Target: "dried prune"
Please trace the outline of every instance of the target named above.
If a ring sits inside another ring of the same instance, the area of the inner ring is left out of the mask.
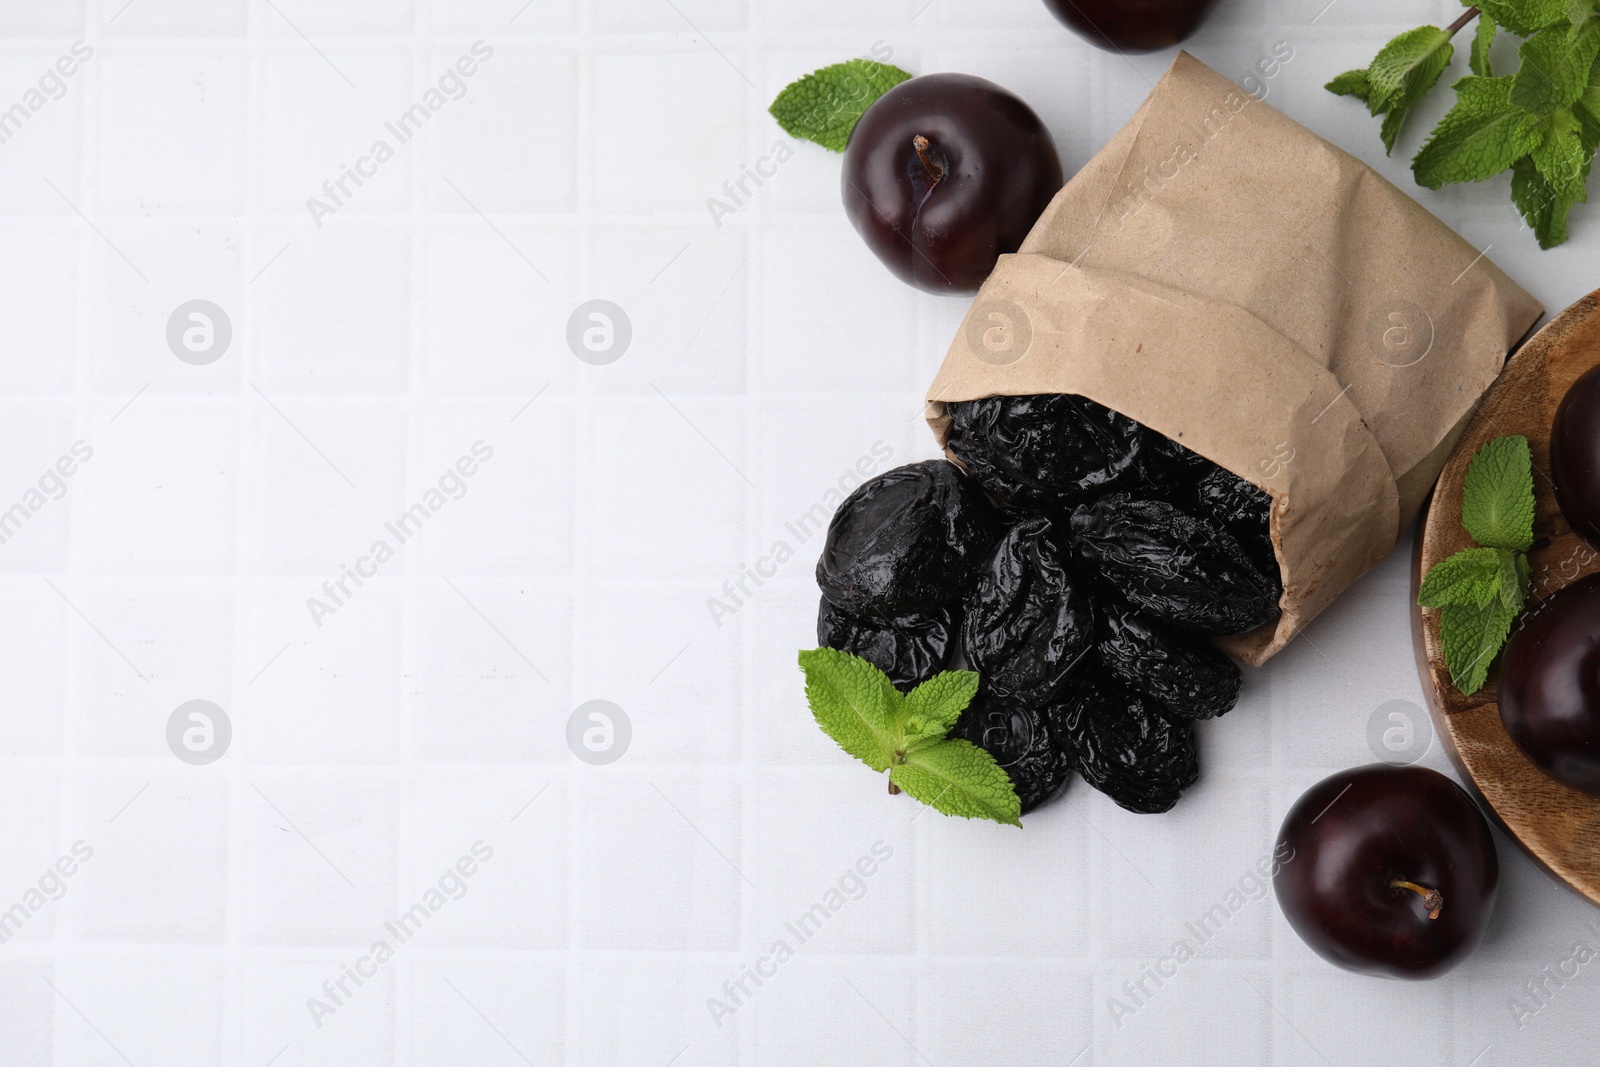
[[[1183,791],[1198,779],[1198,762],[1192,723],[1166,717],[1147,699],[1112,682],[1087,677],[1072,686],[1066,697],[1050,709],[1048,719],[1058,741],[1083,779],[1124,808],[1139,813],[1158,813],[1172,808]]]
[[[832,518],[816,571],[817,584],[828,601],[852,614],[888,620],[943,609],[958,601],[989,557],[1002,532],[982,492],[949,461],[935,460],[898,467],[866,482],[850,494]]]
[[[985,489],[997,498],[1014,505],[1041,509],[1067,507],[1080,499],[1127,484],[1137,484],[1144,475],[1140,462],[1153,436],[1137,422],[1084,397],[1065,393],[994,397],[945,404],[952,421],[947,445]]]
[[[1099,623],[1096,655],[1099,664],[1112,679],[1158,702],[1163,711],[1176,718],[1203,719],[1225,714],[1235,705],[1243,682],[1238,668],[1228,656],[1196,636],[1171,629],[1143,617],[1120,604],[1102,603],[1098,613]]]
[[[1198,513],[1219,522],[1235,537],[1257,565],[1265,570],[1276,571],[1277,565],[1270,537],[1270,518],[1272,503],[1271,496],[1258,487],[1222,468],[1214,465],[1212,469],[1199,479],[1194,490]]]
[[[990,752],[1011,778],[1024,813],[1060,794],[1070,781],[1072,762],[1066,747],[1059,743],[1043,713],[1026,707],[1017,701],[982,690],[958,719],[949,736],[966,740]]]
[[[1070,571],[1067,547],[1061,542],[1061,532],[1049,518],[1035,517],[1009,530],[963,603],[962,647],[970,666],[980,674],[988,690],[1040,709],[1054,696],[1094,644],[1094,605],[1085,580]]]
[[[1146,615],[1177,626],[1218,634],[1242,633],[1265,624],[1279,615],[1280,580],[1275,569],[1269,573],[1250,560],[1235,538],[1214,523],[1194,517],[1163,501],[1137,499],[1124,494],[1115,494],[1075,508],[1070,520],[1076,550],[1122,597]]]
[[[951,611],[937,611],[887,620],[851,615],[822,598],[820,605],[817,627],[819,645],[856,655],[884,671],[898,688],[907,691],[944,669],[948,664],[955,647],[956,617]]]

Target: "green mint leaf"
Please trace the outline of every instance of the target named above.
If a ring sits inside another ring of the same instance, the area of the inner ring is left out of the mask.
[[[888,768],[894,757],[896,736],[895,719],[903,698],[883,672],[863,659],[835,649],[819,648],[799,653],[799,662],[805,676],[807,698],[814,717],[821,729],[848,753],[880,772]]]
[[[1600,19],[1591,18],[1582,23],[1551,26],[1540,30],[1525,41],[1519,50],[1521,65],[1513,80],[1510,99],[1513,104],[1539,116],[1548,115],[1577,101],[1587,87],[1591,70],[1600,52]]]
[[[1425,577],[1419,590],[1418,605],[1439,608],[1454,605],[1485,606],[1501,591],[1498,550],[1480,547],[1462,550],[1434,565]]]
[[[1565,0],[1479,0],[1476,5],[1481,11],[1489,13],[1496,23],[1519,37],[1529,37],[1544,27],[1574,21],[1568,18]]]
[[[1020,827],[1020,802],[1010,778],[989,752],[964,740],[948,739],[906,753],[905,763],[892,766],[889,779],[907,794],[942,813],[969,818],[982,818]]]
[[[1560,194],[1541,176],[1530,158],[1522,158],[1514,165],[1511,186],[1512,199],[1534,233],[1541,249],[1549,249],[1564,243],[1568,236],[1566,220],[1575,199]]]
[[[1497,549],[1498,562],[1498,594],[1503,606],[1514,614],[1520,612],[1525,605],[1527,592],[1527,581],[1520,564],[1525,558],[1523,553],[1505,549]]]
[[[1494,597],[1486,607],[1479,608],[1468,605],[1453,605],[1442,609],[1440,619],[1440,635],[1446,663],[1456,687],[1464,694],[1474,694],[1485,682],[1489,668],[1509,633],[1515,612],[1507,607],[1500,597]]]
[[[1591,70],[1588,82],[1578,101],[1577,106],[1581,114],[1596,122],[1600,122],[1600,59],[1597,59],[1595,66]]]
[[[1580,202],[1587,201],[1586,182],[1593,153],[1586,145],[1583,125],[1571,110],[1563,108],[1538,121],[1539,142],[1531,149],[1531,158],[1539,174],[1558,194]]]
[[[1386,155],[1391,154],[1401,128],[1411,108],[1401,105],[1394,105],[1385,114],[1380,129],[1380,138],[1386,150]]]
[[[1371,114],[1376,115],[1397,107],[1409,107],[1416,103],[1438,80],[1454,53],[1448,34],[1438,27],[1424,26],[1405,32],[1388,42],[1380,51],[1367,70],[1371,91],[1367,101]]]
[[[1326,83],[1325,89],[1336,95],[1356,97],[1364,102],[1369,99],[1371,89],[1366,69],[1359,69],[1342,73]]]
[[[1596,14],[1596,0],[1565,0],[1564,8],[1566,16],[1570,22],[1576,24],[1582,22]]]
[[[1480,10],[1477,20],[1474,37],[1469,50],[1469,67],[1474,74],[1487,78],[1493,76],[1490,60],[1490,49],[1496,35],[1497,29],[1496,23],[1487,11]]]
[[[1469,76],[1454,83],[1458,101],[1444,117],[1412,162],[1413,174],[1420,185],[1435,189],[1447,183],[1486,180],[1512,166],[1515,160],[1531,151],[1538,136],[1528,128],[1528,116],[1509,102],[1514,79]]]
[[[1489,440],[1474,456],[1465,477],[1462,521],[1467,532],[1482,546],[1526,551],[1533,542],[1534,488],[1531,467],[1531,450],[1526,436],[1514,435]]]
[[[858,121],[868,107],[890,89],[913,76],[896,67],[864,59],[854,59],[826,67],[805,76],[785,88],[774,101],[768,112],[790,136],[810,140],[833,151],[843,152]]]
[[[955,724],[961,713],[971,702],[978,690],[979,674],[971,671],[943,671],[917,686],[905,697],[905,720],[903,728],[905,747],[928,738],[943,738]]]

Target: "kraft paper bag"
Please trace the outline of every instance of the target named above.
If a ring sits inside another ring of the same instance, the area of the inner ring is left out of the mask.
[[[928,420],[942,448],[948,437],[947,401],[1054,392],[1087,396],[1196,451],[1272,496],[1272,535],[1284,584],[1281,619],[1257,631],[1219,640],[1223,647],[1254,666],[1271,657],[1352,582],[1385,556],[1412,522],[1479,398],[1499,373],[1508,352],[1542,314],[1542,306],[1476,249],[1366,165],[1247,93],[1188,54],[1181,53],[1134,117],[1056,196],[1016,255],[1004,256],[976,297],[928,393]]]

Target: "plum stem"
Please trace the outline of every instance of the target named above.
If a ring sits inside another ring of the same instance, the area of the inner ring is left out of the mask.
[[[918,134],[913,137],[913,144],[919,160],[933,185],[939,184],[944,179],[944,168],[930,158],[929,151],[931,143],[925,135]]]
[[[891,795],[898,795],[901,791],[899,787],[891,780],[888,783],[888,793]]]
[[[1442,894],[1439,890],[1422,886],[1410,881],[1398,879],[1394,879],[1389,882],[1390,887],[1408,889],[1417,893],[1423,897],[1424,905],[1430,909],[1428,915],[1429,920],[1437,919],[1442,908],[1443,900]]]

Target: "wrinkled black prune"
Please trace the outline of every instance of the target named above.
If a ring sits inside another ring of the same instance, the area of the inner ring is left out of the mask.
[[[1034,508],[1068,507],[1085,497],[1126,484],[1137,484],[1144,473],[1139,463],[1153,436],[1135,421],[1086,398],[1068,393],[994,397],[945,404],[951,419],[948,447],[992,495],[1010,504]]]
[[[955,647],[956,618],[952,611],[937,611],[887,620],[851,615],[822,598],[820,605],[817,627],[819,645],[856,655],[884,671],[899,689],[907,691],[944,669],[948,664]]]
[[[1091,648],[1095,640],[1094,605],[1085,580],[1071,573],[1063,533],[1046,517],[1034,517],[1014,527],[1006,534],[965,599],[961,641],[968,662],[994,694],[1016,699],[1031,708],[1041,708],[1051,700]]]
[[[1280,580],[1275,569],[1269,573],[1254,564],[1234,538],[1212,522],[1196,518],[1163,501],[1137,499],[1117,493],[1075,508],[1070,521],[1077,552],[1124,598],[1143,613],[1176,626],[1218,634],[1241,633],[1263,625],[1279,615]]]
[[[1163,711],[1176,718],[1210,719],[1233,709],[1243,683],[1239,669],[1227,655],[1196,636],[1167,628],[1117,603],[1102,603],[1099,608],[1099,639],[1096,646],[1097,660],[1111,678],[1157,702]]]
[[[949,736],[966,740],[990,752],[1010,777],[1021,802],[1021,811],[1025,813],[1060,794],[1070,781],[1072,762],[1068,751],[1053,734],[1045,715],[1014,700],[981,690],[951,730]]]
[[[1192,722],[1167,718],[1149,700],[1116,684],[1087,677],[1072,686],[1065,699],[1050,709],[1049,720],[1057,739],[1084,780],[1124,808],[1139,813],[1159,813],[1170,809],[1198,776],[1198,761]]]
[[[958,602],[990,555],[1002,532],[983,493],[952,464],[942,459],[901,466],[869,480],[852,492],[832,517],[815,575],[824,597],[848,613],[888,620],[942,609]]]
[[[1213,469],[1200,478],[1194,489],[1198,512],[1223,525],[1240,543],[1252,560],[1264,571],[1277,571],[1277,565],[1270,534],[1271,496],[1258,487],[1222,468],[1213,465]]]

